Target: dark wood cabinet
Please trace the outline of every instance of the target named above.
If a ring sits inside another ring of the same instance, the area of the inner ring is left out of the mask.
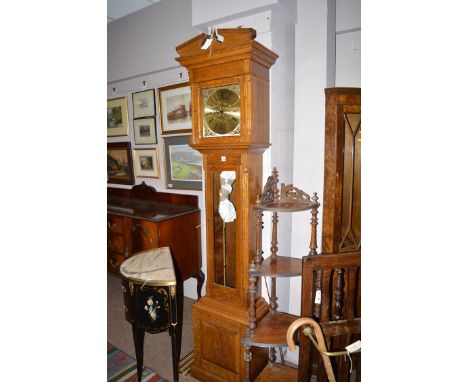
[[[198,207],[198,197],[193,195],[170,194],[158,192],[152,187],[143,184],[133,187],[132,190],[108,187],[107,224],[107,267],[109,272],[118,274],[121,263],[136,253],[146,250],[165,246],[170,247],[174,260],[176,273],[181,280],[186,280],[191,277],[196,278],[198,282],[197,289],[199,298],[201,293],[201,287],[204,280],[204,275],[201,270],[200,211]]]
[[[361,246],[361,104],[361,88],[329,88],[324,90],[326,95],[325,146],[324,192],[323,215],[322,246],[322,253],[336,253],[360,250]]]

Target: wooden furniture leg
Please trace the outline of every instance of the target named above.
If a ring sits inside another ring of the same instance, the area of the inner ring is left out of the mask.
[[[201,269],[200,271],[193,276],[193,277],[197,279],[197,289],[198,301],[201,297],[201,292],[203,284],[205,280],[205,275]]]
[[[179,377],[178,366],[180,355],[180,351],[178,348],[178,340],[177,329],[178,325],[174,325],[176,326],[171,326],[170,331],[171,340],[172,348],[172,352],[173,374],[173,378],[175,382],[179,382]]]
[[[135,324],[132,324],[133,337],[134,341],[135,350],[137,363],[137,368],[138,382],[141,382],[142,378],[143,363],[144,351],[143,353],[144,346],[144,342],[145,330],[139,327]]]
[[[177,349],[177,359],[173,362],[176,362],[177,368],[178,371],[178,365],[180,358],[181,350],[182,336],[184,309],[184,290],[183,283],[181,280],[177,285],[177,291],[176,289],[177,297],[177,325],[175,326],[175,330]]]
[[[245,351],[244,351],[245,371],[245,375],[244,382],[251,382],[250,377],[250,362],[252,359],[252,354],[250,351],[251,346],[247,345],[244,345]]]

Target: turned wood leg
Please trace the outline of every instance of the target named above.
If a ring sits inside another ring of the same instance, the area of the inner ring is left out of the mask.
[[[143,353],[144,346],[144,342],[145,330],[140,328],[136,324],[132,324],[133,337],[134,341],[135,350],[137,363],[137,368],[138,382],[141,382],[142,378],[143,362],[144,351]]]
[[[250,362],[252,359],[252,354],[250,351],[251,346],[247,345],[244,345],[245,350],[244,353],[245,369],[245,373],[244,382],[250,382]]]
[[[271,363],[275,363],[277,358],[276,355],[276,348],[274,347],[270,347],[269,350],[269,362]]]
[[[174,325],[176,326],[171,326],[170,331],[171,340],[172,348],[172,352],[173,374],[173,378],[175,382],[179,382],[179,378],[178,365],[180,357],[180,348],[178,348],[177,327],[180,325]]]
[[[197,289],[198,301],[201,297],[201,293],[202,287],[204,283],[205,279],[205,275],[201,269],[200,271],[193,276],[197,281]]]

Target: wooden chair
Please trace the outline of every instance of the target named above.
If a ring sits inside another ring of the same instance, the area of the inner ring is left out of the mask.
[[[305,256],[303,260],[301,316],[312,318],[319,323],[324,335],[326,347],[329,351],[342,350],[350,344],[360,339],[360,277],[361,259],[360,252],[347,252],[349,253],[314,255]],[[317,375],[317,382],[328,381],[324,364],[319,353],[301,330],[298,335],[300,347],[298,371],[298,382],[309,382],[312,375]],[[348,356],[339,356],[331,359],[333,369],[338,382],[350,382],[350,362]],[[360,381],[360,354],[353,354],[351,358],[356,382]]]

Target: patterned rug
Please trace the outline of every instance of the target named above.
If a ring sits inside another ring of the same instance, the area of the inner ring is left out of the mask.
[[[112,344],[108,343],[107,346],[107,382],[137,382],[136,360],[125,353],[116,348]],[[142,374],[142,382],[169,382],[148,368],[144,367]]]

